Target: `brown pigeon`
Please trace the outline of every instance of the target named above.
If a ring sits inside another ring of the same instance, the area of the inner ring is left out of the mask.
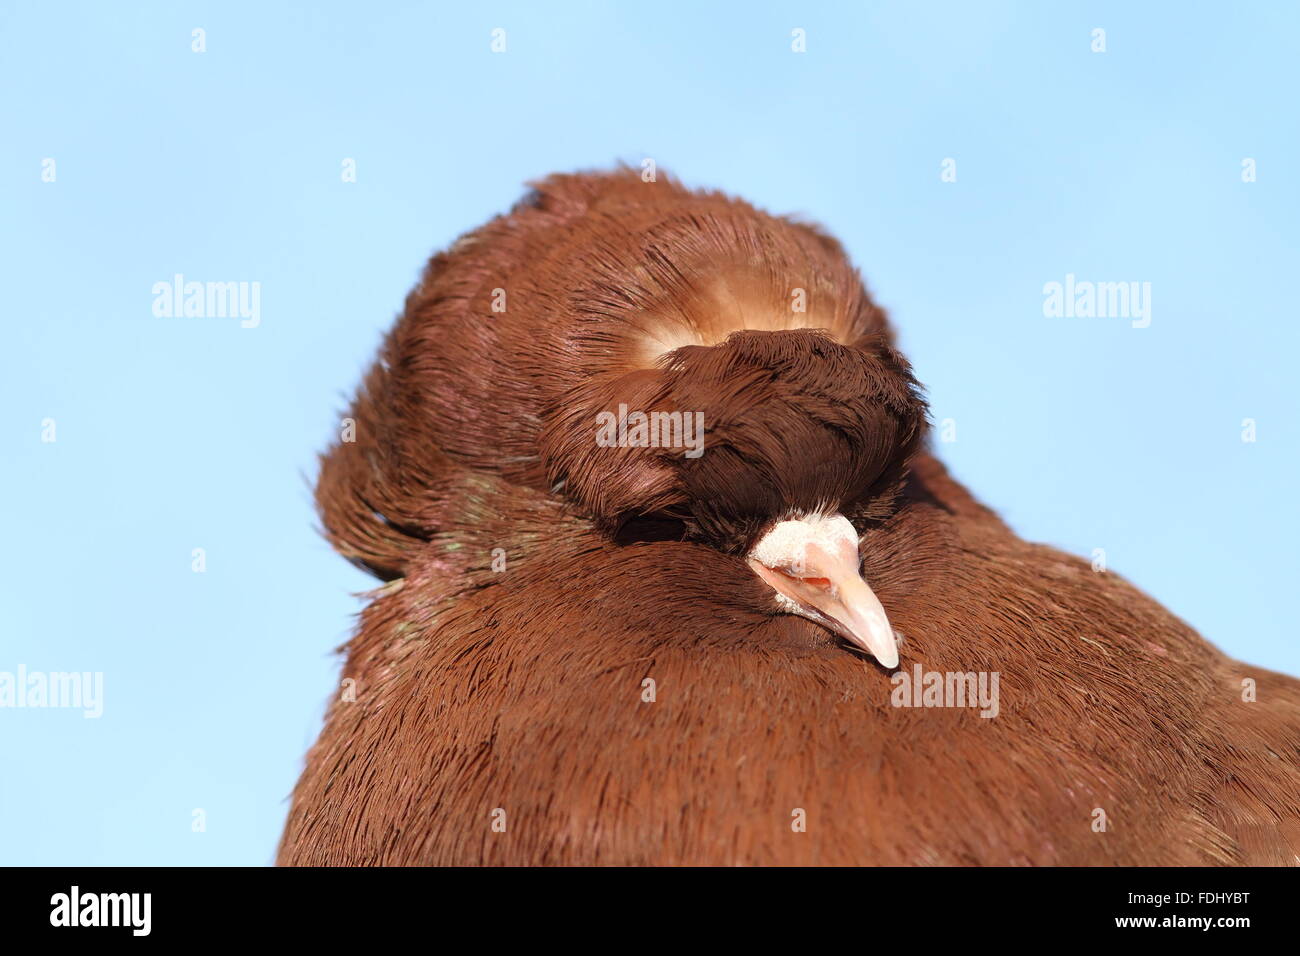
[[[951,478],[926,449],[926,406],[886,322],[836,241],[811,226],[765,214],[740,201],[623,171],[547,178],[514,208],[433,258],[354,403],[355,436],[324,456],[317,497],[329,539],[342,554],[383,580],[348,647],[343,685],[296,788],[278,859],[283,864],[1294,864],[1300,851],[1300,681],[1230,661],[1165,609],[1113,574],[1017,536]]]

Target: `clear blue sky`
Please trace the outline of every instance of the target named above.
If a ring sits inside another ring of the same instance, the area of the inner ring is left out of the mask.
[[[347,639],[366,578],[333,555],[316,533],[309,488],[317,453],[428,255],[517,199],[524,181],[549,172],[652,158],[691,184],[723,187],[771,209],[815,218],[843,240],[893,318],[940,420],[955,420],[958,440],[938,447],[957,475],[1026,537],[1107,561],[1236,657],[1300,674],[1296,633],[1297,315],[1300,191],[1295,4],[715,3],[648,4],[6,3],[0,10],[0,262],[6,347],[0,351],[0,497],[6,546],[0,559],[0,670],[103,671],[104,715],[96,721],[71,710],[0,709],[0,863],[269,863],[292,786],[337,678],[333,648]],[[262,322],[154,316],[152,286],[179,273],[192,280],[260,282]],[[1070,274],[1081,280],[1151,282],[1151,320],[1045,317],[1043,287]],[[791,52],[792,29],[806,30],[807,53]],[[506,53],[490,52],[495,27],[506,29]],[[357,182],[341,182],[343,159],[356,160]],[[1242,182],[1242,159],[1256,160],[1257,182]],[[192,52],[192,29],[206,30],[206,53]],[[944,159],[956,160],[957,182],[940,181]],[[196,547],[207,551],[207,572],[190,570]],[[1091,52],[1096,27],[1106,30],[1106,53]],[[1256,420],[1257,441],[1240,440],[1245,418]],[[191,832],[194,809],[206,811],[206,832]],[[54,419],[57,441],[41,442],[43,420]]]

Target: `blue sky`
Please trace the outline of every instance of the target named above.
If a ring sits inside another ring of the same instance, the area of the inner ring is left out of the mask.
[[[103,717],[62,709],[0,709],[0,864],[254,864],[269,863],[304,751],[314,738],[367,579],[333,554],[316,533],[310,491],[316,456],[428,255],[516,200],[525,181],[552,172],[652,159],[692,185],[723,187],[769,209],[817,219],[844,242],[898,328],[938,420],[955,422],[956,440],[937,447],[955,473],[1027,538],[1105,560],[1234,656],[1300,674],[1300,647],[1287,595],[1295,588],[1297,434],[1295,281],[1300,253],[1296,37],[1300,19],[1293,5],[955,3],[663,4],[5,4],[0,13],[0,265],[7,347],[0,352],[0,503],[8,546],[0,558],[0,669],[103,672]],[[259,282],[261,319],[156,317],[152,287],[180,272],[190,280]],[[1151,320],[1045,317],[1043,287],[1066,279],[1151,283]],[[505,29],[506,52],[491,52],[492,29]],[[791,52],[793,29],[806,31],[807,52]],[[342,182],[343,160],[356,160],[356,182]],[[941,180],[944,159],[956,160],[956,182]],[[193,549],[204,548],[206,571],[191,570]],[[1105,29],[1105,52],[1092,52],[1094,28]]]

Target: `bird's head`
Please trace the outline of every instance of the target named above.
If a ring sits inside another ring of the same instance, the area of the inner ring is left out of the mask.
[[[900,489],[908,460],[924,437],[926,409],[907,363],[879,333],[844,346],[822,329],[737,330],[715,345],[683,345],[663,355],[652,369],[592,375],[552,408],[542,433],[542,454],[556,489],[583,506],[610,538],[621,543],[668,538],[694,541],[742,561],[769,587],[768,608],[809,618],[871,653],[887,668],[898,664],[895,638],[884,609],[861,572],[860,540],[871,523],[887,517]]]
[[[513,209],[433,257],[349,413],[356,431],[326,454],[317,493],[327,534],[343,554],[386,580],[400,576],[440,541],[439,560],[457,584],[495,580],[479,576],[483,541],[523,555],[543,550],[543,535],[513,531],[541,494],[615,545],[676,539],[707,549],[762,598],[756,614],[794,613],[819,622],[893,666],[898,658],[887,618],[861,571],[861,539],[895,512],[909,459],[924,438],[926,409],[907,363],[893,348],[888,324],[837,241],[810,225],[766,213],[719,193],[689,191],[665,175],[647,183],[635,169],[549,178]]]

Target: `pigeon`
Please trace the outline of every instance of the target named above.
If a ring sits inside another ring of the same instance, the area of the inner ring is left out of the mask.
[[[740,200],[624,169],[547,177],[513,208],[433,257],[348,411],[356,429],[324,454],[316,494],[326,536],[340,554],[380,579],[347,647],[341,687],[295,789],[277,858],[281,865],[1095,865],[1294,864],[1300,861],[1300,681],[1230,660],[1170,612],[1112,572],[1017,535],[954,479],[929,449],[926,402],[890,326],[838,242],[811,223],[767,214]]]

